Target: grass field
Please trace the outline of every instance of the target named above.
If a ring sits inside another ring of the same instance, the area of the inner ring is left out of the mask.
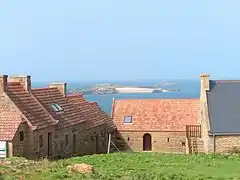
[[[1,166],[0,171],[4,180],[16,179],[43,180],[70,179],[92,179],[113,180],[117,179],[126,180],[130,179],[143,180],[172,180],[191,179],[195,180],[218,179],[240,179],[240,156],[214,155],[185,155],[169,154],[147,153],[114,153],[107,155],[97,155],[78,157],[51,162],[47,160],[43,160],[38,162],[23,160],[25,159],[17,158],[11,159],[12,163],[10,167]],[[86,175],[70,172],[67,166],[74,164],[75,163],[85,163],[93,165],[96,171],[91,175]]]

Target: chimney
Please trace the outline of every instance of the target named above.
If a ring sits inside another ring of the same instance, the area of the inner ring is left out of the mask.
[[[49,84],[49,87],[52,88],[56,88],[61,92],[64,97],[66,96],[67,92],[67,83],[53,83]]]
[[[11,76],[8,78],[8,82],[18,82],[24,87],[26,91],[30,92],[31,90],[31,76],[27,75],[28,76]]]
[[[4,92],[8,91],[7,90],[7,86],[8,76],[6,75],[0,75],[0,96],[2,96]]]
[[[209,81],[210,75],[205,73],[203,73],[200,75],[200,79],[201,83],[200,81],[201,86],[200,89],[201,87],[200,92],[201,93],[200,96],[201,96],[205,94],[207,90],[210,90],[210,82]]]

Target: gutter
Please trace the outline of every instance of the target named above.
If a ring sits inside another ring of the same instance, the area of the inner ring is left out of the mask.
[[[209,132],[208,135],[213,137],[213,154],[217,153],[216,152],[216,138],[217,134],[215,133],[213,133]]]

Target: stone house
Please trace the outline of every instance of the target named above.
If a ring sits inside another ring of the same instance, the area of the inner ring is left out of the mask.
[[[80,95],[74,95],[68,96],[66,93],[66,83],[59,83],[51,84],[46,88],[31,88],[31,76],[21,76],[10,77],[4,75],[0,77],[0,141],[7,141],[8,156],[23,156],[27,158],[34,159],[42,157],[56,158],[72,156],[73,155],[80,155],[98,153],[103,153],[107,151],[107,146],[108,134],[114,132],[115,126],[109,116],[103,112],[99,106],[95,103],[91,103],[87,101]]]
[[[187,129],[198,129],[199,107],[199,99],[122,99],[120,100],[113,100],[112,111],[112,117],[117,128],[117,134],[118,146],[122,148],[122,150],[137,151],[169,152],[172,153],[188,153],[190,144],[189,139],[187,139],[186,133]],[[203,142],[198,140],[198,147],[203,147]]]
[[[240,144],[240,109],[239,111],[240,103],[240,80],[210,80],[210,76],[206,74],[201,74],[201,84],[200,107],[200,122],[202,134],[202,138],[204,142],[204,151],[207,153],[230,153],[236,150],[239,152]]]
[[[200,99],[135,99],[113,100],[112,112],[112,116],[117,129],[117,137],[119,146],[126,150],[137,151],[171,152],[186,153],[231,153],[240,151],[240,113],[239,109],[240,105],[240,80],[210,80],[210,76],[206,74],[201,74],[200,79],[201,84],[200,91]]]

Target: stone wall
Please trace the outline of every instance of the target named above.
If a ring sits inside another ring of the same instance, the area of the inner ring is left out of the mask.
[[[149,133],[151,135],[152,139],[152,151],[155,152],[177,153],[185,153],[186,151],[186,132],[147,132],[144,131],[140,132],[119,132],[119,133],[125,142],[125,146],[126,150],[134,151],[138,151],[139,152],[143,151],[143,137],[145,133]],[[119,144],[116,145],[120,146]]]
[[[40,130],[34,132],[34,145],[33,147],[35,156],[39,158],[48,156],[48,133],[52,132],[52,141],[51,145],[52,153],[51,153],[53,158],[61,158],[68,157],[76,155],[82,155],[100,153],[107,153],[107,148],[108,134],[104,126],[100,126],[86,130],[86,125],[83,123],[79,124],[79,125],[59,130],[52,127]],[[42,135],[43,142],[42,140],[42,145],[40,148],[40,136]]]
[[[240,136],[238,135],[234,136],[216,136],[215,139],[216,148],[215,146],[216,152],[217,153],[231,153],[235,150],[233,149],[239,150],[240,148]]]
[[[27,124],[26,121],[25,123],[21,123],[21,124],[18,129],[14,137],[12,143],[13,141],[13,156],[22,156],[30,158],[33,158],[33,134],[31,130]],[[21,131],[23,134],[23,140],[20,139],[20,135]]]
[[[52,141],[51,146],[53,146],[54,139],[55,127],[51,126],[50,127],[38,130],[35,130],[33,133],[33,154],[34,158],[48,157],[48,133],[52,133]],[[42,138],[41,146],[40,144],[40,135]],[[52,148],[51,147],[52,155],[54,152]]]
[[[200,98],[200,111],[199,122],[201,126],[201,134],[203,142],[204,150],[205,153],[212,153],[214,152],[213,143],[213,138],[209,136],[210,127],[209,120],[208,109],[207,100],[206,91],[209,90],[209,75],[203,74],[202,74],[200,78],[201,80]]]

